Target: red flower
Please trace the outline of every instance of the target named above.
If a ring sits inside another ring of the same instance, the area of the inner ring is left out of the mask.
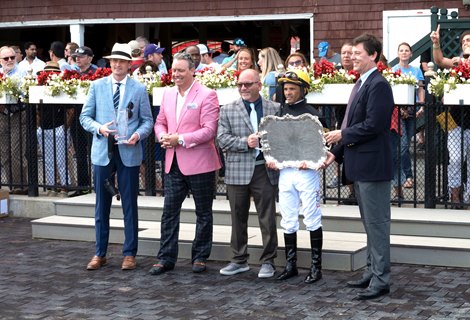
[[[453,76],[457,78],[470,79],[470,64],[466,61],[461,63],[455,67],[454,66],[451,70],[451,76]]]
[[[314,76],[316,78],[320,78],[323,74],[332,75],[337,72],[337,70],[334,65],[334,64],[322,58],[319,62],[315,62],[313,66]]]
[[[61,72],[53,71],[42,71],[38,73],[37,79],[38,85],[47,85],[47,81],[50,79],[53,74],[58,74]]]
[[[161,76],[161,80],[162,86],[171,86],[172,84],[172,69],[169,69],[167,74],[162,74]]]

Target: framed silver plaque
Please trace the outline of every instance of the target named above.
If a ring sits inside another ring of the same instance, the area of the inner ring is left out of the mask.
[[[308,168],[313,169],[318,169],[326,159],[327,148],[325,146],[325,140],[323,136],[323,127],[317,116],[309,114],[303,114],[299,116],[286,115],[281,117],[270,115],[262,118],[259,128],[259,132],[261,140],[261,148],[264,154],[266,161],[274,161],[279,169],[290,167],[298,168],[302,161],[306,163]]]

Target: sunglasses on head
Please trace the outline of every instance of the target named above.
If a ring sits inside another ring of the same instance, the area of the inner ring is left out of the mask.
[[[4,57],[2,58],[5,62],[6,61],[12,60],[12,61],[16,59],[16,56],[10,56],[8,57]]]
[[[259,83],[257,82],[245,82],[241,83],[237,83],[237,87],[240,89],[244,88],[243,87],[243,86],[248,89],[252,87],[255,83]]]

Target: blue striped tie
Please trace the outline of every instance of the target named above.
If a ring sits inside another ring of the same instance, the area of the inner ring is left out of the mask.
[[[120,87],[121,83],[117,82],[116,84],[117,86],[116,90],[113,96],[113,101],[115,110],[116,109],[118,109],[120,100]]]

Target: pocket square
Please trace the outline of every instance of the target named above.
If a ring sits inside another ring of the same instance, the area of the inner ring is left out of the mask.
[[[187,106],[188,109],[197,109],[198,107],[199,106],[195,103],[189,103]]]

